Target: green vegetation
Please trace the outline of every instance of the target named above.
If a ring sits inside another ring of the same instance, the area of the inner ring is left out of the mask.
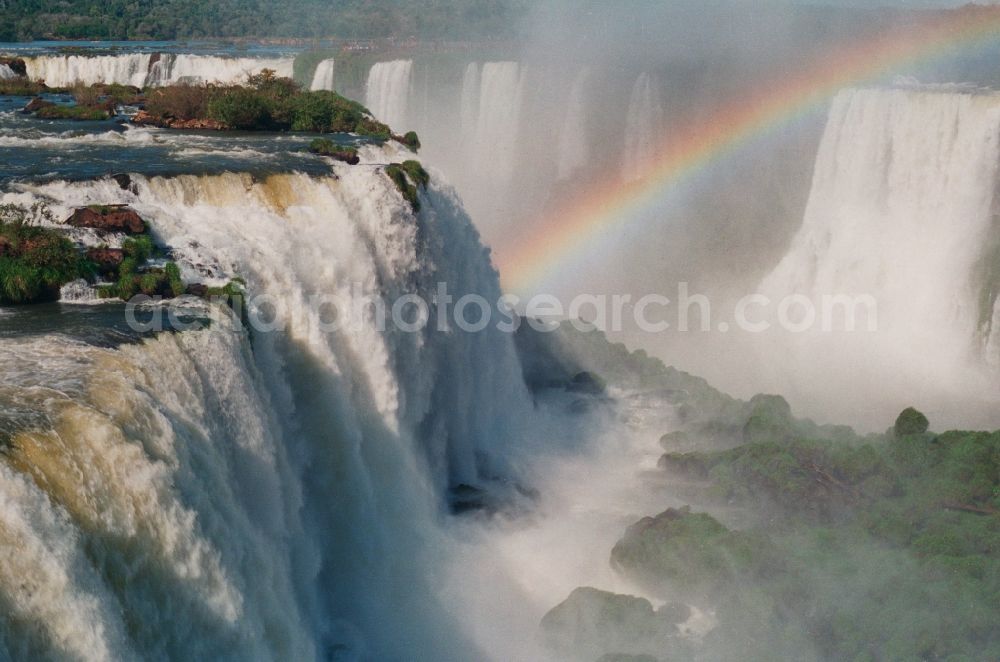
[[[35,112],[35,116],[42,119],[85,121],[100,121],[109,119],[110,116],[107,110],[88,106],[76,105],[52,105],[43,107]]]
[[[312,153],[333,158],[350,164],[355,166],[360,160],[357,148],[346,145],[339,145],[330,140],[321,138],[316,138],[310,142],[308,150]]]
[[[232,2],[228,0],[204,0],[195,4],[185,0],[164,0],[154,3],[141,3],[122,0],[16,0],[4,6],[4,20],[0,25],[0,42],[51,38],[104,40],[149,39],[165,40],[208,37],[278,36],[372,38],[392,35],[431,38],[471,38],[509,36],[528,6],[526,0],[406,0],[402,2],[372,2],[368,0],[341,0],[334,4],[317,0],[301,0],[292,6],[277,0],[255,0],[251,2]]]
[[[419,198],[418,187],[426,187],[429,182],[429,175],[418,161],[408,160],[401,163],[392,163],[386,167],[386,173],[396,186],[407,202],[409,202],[414,212],[419,212],[421,207]]]
[[[928,419],[920,412],[913,408],[907,408],[900,414],[895,423],[894,428],[895,435],[899,437],[903,436],[924,434],[928,431],[929,425]]]
[[[46,87],[43,83],[18,77],[8,79],[0,80],[0,96],[17,96],[34,97],[40,94],[54,91]]]
[[[23,304],[58,299],[59,287],[73,280],[92,275],[95,270],[94,265],[84,258],[71,241],[57,231],[37,224],[42,220],[51,221],[51,216],[46,208],[36,205],[28,209],[15,205],[2,205],[0,209],[0,304]]]
[[[305,92],[291,79],[277,77],[273,71],[265,70],[259,74],[250,77],[245,86],[179,85],[157,88],[149,92],[146,108],[148,114],[158,120],[213,120],[231,129],[244,130],[286,130],[323,133],[354,133],[379,140],[387,140],[392,136],[389,127],[374,120],[364,106],[330,91]]]
[[[421,144],[417,133],[413,131],[409,131],[404,136],[393,136],[393,139],[409,148],[415,152],[419,151]]]
[[[753,644],[741,653],[742,660],[793,657],[797,659],[999,659],[1000,651],[1000,555],[1000,432],[953,432],[930,434],[924,414],[908,408],[888,434],[836,440],[779,435],[718,452],[668,453],[660,462],[673,478],[693,480],[704,487],[696,500],[740,509],[745,531],[733,531],[706,515],[673,510],[632,526],[612,553],[616,568],[656,593],[716,606],[720,624],[709,645],[720,655]]]

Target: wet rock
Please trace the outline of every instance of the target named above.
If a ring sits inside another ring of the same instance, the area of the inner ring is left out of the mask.
[[[55,104],[40,97],[34,97],[28,102],[22,110],[23,113],[27,114],[34,113],[42,109],[54,106]]]
[[[196,130],[224,130],[228,128],[225,124],[216,120],[207,118],[197,118],[195,119],[182,120],[176,119],[168,119],[165,123],[167,127],[173,129]]]
[[[138,213],[124,205],[115,205],[113,206],[94,206],[86,207],[75,210],[72,216],[65,221],[69,226],[76,227],[90,228],[103,232],[119,232],[136,235],[145,233],[146,229],[145,223]]]
[[[588,371],[584,371],[576,374],[567,386],[567,390],[577,393],[581,393],[595,395],[601,395],[605,393],[606,387],[604,380],[594,373]]]
[[[202,283],[192,283],[187,285],[187,294],[202,298],[207,298],[209,290],[208,286]]]
[[[165,121],[161,118],[153,115],[144,110],[141,110],[131,117],[131,123],[138,126],[144,126],[160,128],[164,128],[167,126]]]
[[[23,77],[27,76],[26,62],[20,58],[0,58],[0,65],[6,65],[16,74]]]
[[[125,257],[123,249],[105,248],[89,248],[86,253],[86,257],[97,265],[98,271],[103,275],[115,273]]]
[[[119,173],[110,176],[110,178],[115,181],[122,190],[136,192],[136,188],[129,174],[125,173]]]
[[[482,489],[466,484],[459,484],[448,489],[448,501],[450,509],[453,514],[460,514],[478,511],[490,511],[494,510],[495,504],[491,503],[488,492]]]

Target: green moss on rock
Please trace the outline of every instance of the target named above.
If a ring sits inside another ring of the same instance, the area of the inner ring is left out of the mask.
[[[408,160],[401,163],[393,163],[387,166],[385,171],[407,202],[409,202],[414,212],[419,212],[421,207],[418,188],[428,186],[430,176],[418,161]]]

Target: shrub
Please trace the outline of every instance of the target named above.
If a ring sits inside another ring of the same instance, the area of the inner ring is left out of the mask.
[[[29,208],[12,205],[5,205],[0,208],[0,303],[17,304],[56,299],[60,287],[67,282],[92,275],[95,270],[94,265],[83,257],[71,241],[56,230],[35,225],[35,219],[52,217],[47,210],[39,205]]]
[[[273,124],[270,104],[259,91],[246,88],[230,88],[214,96],[209,100],[207,108],[207,116],[224,124],[233,129],[246,130],[256,130],[272,128]]]
[[[164,273],[167,279],[170,290],[173,296],[181,296],[187,290],[181,278],[180,270],[175,262],[168,262],[164,268]]]
[[[911,407],[901,412],[894,425],[894,431],[897,437],[926,433],[929,427],[929,422],[925,415]]]
[[[419,138],[416,132],[410,131],[402,136],[392,136],[396,141],[406,146],[416,153],[420,149],[421,145]]]
[[[147,235],[140,235],[136,237],[127,239],[122,244],[122,249],[127,262],[128,258],[132,258],[132,268],[128,270],[133,271],[142,263],[149,259],[153,253],[155,248],[151,238]],[[121,269],[125,270],[124,261]]]
[[[36,117],[43,119],[54,119],[84,121],[100,121],[109,119],[110,115],[105,109],[79,105],[70,106],[62,105],[53,105],[41,108],[35,113]]]
[[[358,155],[358,151],[355,147],[344,145],[339,145],[330,140],[321,138],[317,138],[310,142],[308,150],[312,153],[333,158],[354,165],[359,164],[360,159]]]
[[[164,118],[174,118],[182,120],[201,119],[208,116],[208,103],[217,90],[212,86],[183,84],[156,88],[148,93],[146,100],[146,111],[153,116]]]

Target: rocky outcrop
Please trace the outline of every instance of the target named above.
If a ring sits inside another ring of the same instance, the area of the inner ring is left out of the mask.
[[[34,97],[28,102],[22,110],[23,113],[27,114],[34,113],[45,108],[51,107],[55,105],[53,102],[45,100],[41,97]]]
[[[124,258],[124,251],[121,249],[107,248],[89,248],[86,253],[86,258],[94,263],[101,274],[105,275],[116,272]]]
[[[667,655],[671,659],[688,659],[685,642],[678,637],[679,631],[677,614],[687,608],[683,605],[668,604],[656,611],[650,602],[643,598],[612,593],[588,587],[581,587],[574,590],[566,600],[549,611],[540,623],[545,643],[559,655],[573,659],[660,660],[652,654]]]
[[[0,58],[0,65],[5,65],[11,69],[16,74],[23,77],[27,76],[26,62],[20,58]]]
[[[130,119],[133,125],[161,128],[196,130],[225,130],[229,128],[226,125],[219,121],[207,118],[198,118],[185,120],[155,116],[144,110],[141,110]]]
[[[86,207],[75,210],[72,216],[65,221],[67,225],[80,228],[90,228],[103,232],[117,232],[135,235],[143,234],[146,230],[145,223],[135,210],[123,205],[97,206]]]

